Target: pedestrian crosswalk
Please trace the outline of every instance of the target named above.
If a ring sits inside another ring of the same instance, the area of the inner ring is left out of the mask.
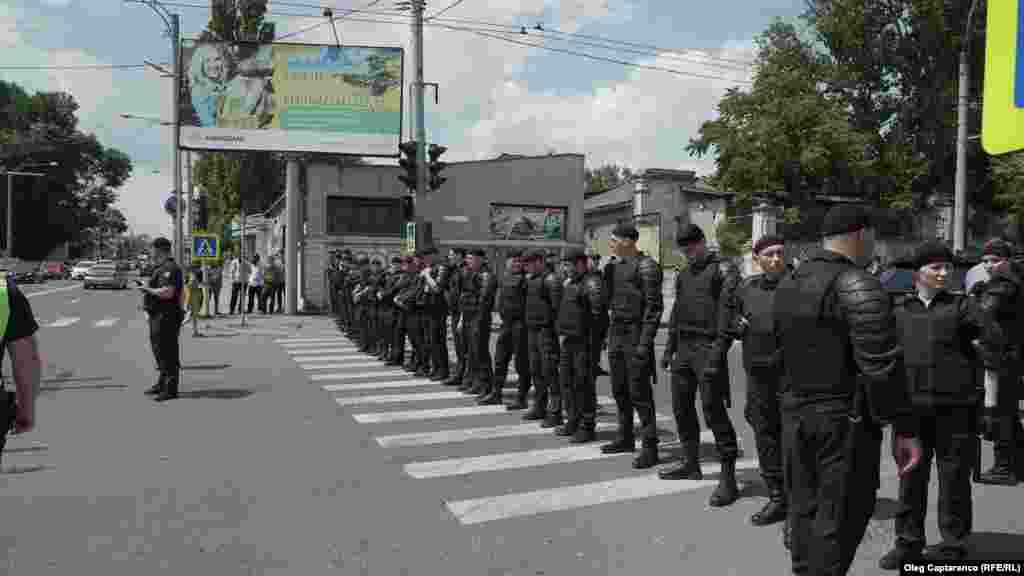
[[[60,317],[50,322],[45,322],[41,323],[42,327],[47,328],[65,328],[81,324],[91,324],[91,326],[98,328],[111,328],[118,324],[120,319],[116,317],[108,317],[91,322],[87,321],[83,322],[80,317]]]
[[[378,447],[390,452],[394,461],[401,462],[403,475],[415,481],[453,482],[442,499],[448,512],[464,526],[551,513],[573,511],[602,505],[676,495],[717,485],[718,463],[703,464],[706,480],[660,481],[655,470],[636,471],[630,467],[631,455],[601,453],[601,442],[574,444],[554,435],[551,429],[521,419],[522,411],[508,411],[504,405],[477,405],[469,395],[387,365],[362,352],[348,338],[338,337],[280,339],[275,341],[307,374],[311,382],[332,395],[337,405],[359,424],[366,425]],[[616,428],[614,400],[599,395],[598,435],[609,438]],[[538,471],[525,491],[511,491],[503,479],[517,473]],[[674,449],[672,417],[658,414],[663,449]],[[756,459],[744,459],[737,463],[737,470],[756,470]],[[564,475],[585,474],[581,482],[566,483]],[[590,466],[604,466],[608,470],[594,478]],[[713,439],[709,431],[701,433],[702,444],[710,444]],[[473,494],[461,490],[471,478]],[[511,387],[503,391],[507,399],[516,392]],[[513,365],[508,379],[518,380]],[[544,471],[558,471],[549,479]],[[549,480],[550,485],[535,489]]]

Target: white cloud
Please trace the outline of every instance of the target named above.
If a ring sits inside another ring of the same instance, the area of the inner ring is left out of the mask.
[[[41,3],[50,7],[55,8],[64,8],[68,6],[72,3],[72,0],[41,0]]]

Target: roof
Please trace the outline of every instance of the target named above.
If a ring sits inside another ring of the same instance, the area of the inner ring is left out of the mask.
[[[615,187],[603,192],[586,196],[584,202],[584,212],[610,209],[632,204],[634,192],[634,184],[638,179],[655,180],[668,180],[675,181],[684,180],[689,175],[688,182],[679,184],[679,191],[689,195],[701,195],[723,197],[730,197],[734,195],[732,192],[722,191],[696,178],[695,173],[691,171],[663,170],[648,170],[642,172],[640,177],[635,177]]]

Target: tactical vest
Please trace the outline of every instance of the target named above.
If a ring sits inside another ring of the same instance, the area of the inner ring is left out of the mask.
[[[900,329],[909,391],[915,404],[928,406],[956,404],[965,405],[970,404],[977,399],[975,395],[974,370],[964,348],[965,344],[960,336],[960,309],[962,305],[962,295],[940,295],[941,301],[934,299],[927,310],[915,295],[898,299],[894,315]]]
[[[742,301],[748,324],[743,340],[742,347],[744,364],[748,369],[752,367],[769,367],[777,364],[777,338],[774,331],[773,318],[773,307],[775,299],[775,287],[765,288],[766,282],[762,276],[751,280],[744,285],[739,296]]]
[[[851,369],[850,346],[848,328],[840,320],[825,316],[827,298],[832,296],[835,279],[849,267],[843,264],[813,260],[804,264],[781,282],[775,293],[775,316],[778,320],[780,342],[783,350],[784,376],[784,387],[797,396],[827,396],[852,395],[856,389],[856,369]]]
[[[529,277],[526,281],[526,296],[525,300],[526,310],[526,324],[531,327],[550,327],[553,322],[553,309],[550,292],[546,282],[548,272]]]
[[[460,284],[459,297],[459,308],[462,313],[473,314],[479,311],[481,296],[481,287],[479,281],[479,273],[475,272],[465,271],[462,276]]]
[[[710,258],[703,270],[690,269],[677,273],[677,293],[674,305],[676,314],[676,328],[679,333],[685,335],[695,334],[713,338],[717,336],[718,301],[721,289],[722,279],[719,273],[719,261]]]
[[[503,319],[507,321],[514,320],[522,320],[525,304],[525,275],[521,274],[506,274],[503,283],[500,296],[501,300],[501,315]]]
[[[11,313],[7,280],[4,278],[0,278],[0,343],[6,335]],[[0,355],[3,351],[3,347],[0,345]]]
[[[589,306],[586,291],[586,275],[581,275],[580,277],[572,280],[564,285],[562,299],[558,311],[557,330],[559,335],[580,337],[585,335],[590,322]]]
[[[641,280],[639,274],[639,256],[619,261],[609,265],[611,269],[610,300],[611,319],[613,323],[630,323],[642,320],[645,305],[644,298],[641,288]]]

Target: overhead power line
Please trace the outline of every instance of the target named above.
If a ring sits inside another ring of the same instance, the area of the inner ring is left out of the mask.
[[[436,18],[463,3],[466,0],[456,0],[432,15],[425,18],[424,20],[427,21],[432,20]]]
[[[326,25],[329,23],[333,25],[334,23],[342,20],[355,13],[364,11],[378,4],[382,0],[372,0],[361,9],[353,9],[349,10],[342,16],[331,17],[325,21],[316,24],[281,36],[275,39],[281,40],[300,35]],[[271,3],[285,5],[292,4],[291,2],[273,2]]]
[[[144,64],[120,64],[98,65],[57,65],[49,66],[45,65],[37,66],[0,66],[0,70],[95,70],[134,69],[145,69],[149,65]]]

